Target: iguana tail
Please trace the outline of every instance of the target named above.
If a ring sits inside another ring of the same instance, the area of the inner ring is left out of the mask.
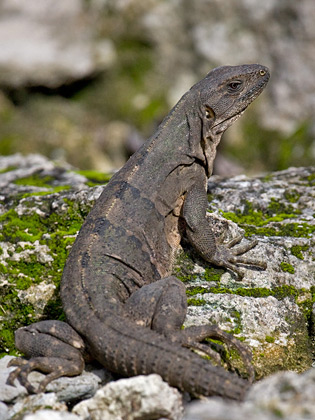
[[[167,382],[171,385],[189,393],[194,396],[209,396],[216,395],[237,400],[242,400],[250,386],[250,382],[232,373],[228,372],[220,366],[213,366],[209,360],[204,359],[195,353],[179,344],[170,342],[163,336],[149,329],[136,326],[124,318],[115,318],[110,326],[110,322],[96,327],[94,321],[89,336],[85,338],[93,350],[93,354],[102,365],[111,371],[127,377],[145,374],[157,373]],[[92,330],[97,331],[97,335],[91,334]]]

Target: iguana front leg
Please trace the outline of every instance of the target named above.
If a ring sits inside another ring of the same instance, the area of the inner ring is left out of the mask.
[[[263,261],[242,255],[257,245],[257,241],[255,240],[247,244],[236,246],[242,239],[242,234],[228,242],[224,243],[217,239],[206,218],[206,212],[208,204],[206,191],[203,183],[197,183],[187,192],[183,207],[183,214],[186,224],[186,230],[187,236],[190,242],[200,255],[207,261],[215,265],[225,267],[236,273],[238,278],[242,279],[244,275],[243,271],[239,268],[238,264],[248,265],[265,269],[267,264]]]

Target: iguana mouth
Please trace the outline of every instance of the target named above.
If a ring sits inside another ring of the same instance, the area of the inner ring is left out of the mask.
[[[216,135],[223,133],[227,128],[231,125],[243,115],[247,107],[246,107],[238,113],[232,116],[225,119],[212,127],[212,129],[218,128],[215,132]]]

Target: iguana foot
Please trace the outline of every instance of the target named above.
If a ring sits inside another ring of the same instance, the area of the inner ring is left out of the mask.
[[[211,262],[216,265],[224,267],[234,272],[240,281],[244,276],[244,272],[239,268],[238,264],[246,265],[263,269],[266,269],[267,265],[265,261],[247,256],[243,255],[252,249],[258,244],[257,239],[242,245],[239,245],[243,237],[241,234],[226,243],[222,242],[216,243],[216,250],[215,254],[211,258]]]
[[[7,384],[13,386],[16,379],[25,387],[30,394],[44,392],[47,385],[53,380],[63,376],[74,376],[80,374],[83,369],[78,364],[66,359],[42,357],[38,357],[27,360],[20,358],[14,359],[9,362],[8,367],[17,366],[17,369],[11,372],[7,380]],[[49,374],[40,383],[37,389],[29,382],[28,375],[34,370]]]
[[[221,356],[209,346],[209,343],[206,344],[206,339],[220,340],[230,348],[234,348],[238,352],[241,357],[248,375],[249,382],[253,381],[255,373],[252,363],[252,354],[248,348],[232,335],[225,332],[216,325],[204,325],[200,326],[191,326],[177,333],[177,337],[181,339],[181,346],[202,352],[204,355],[208,356],[217,363],[221,363]]]
[[[8,367],[17,366],[15,370],[11,372],[7,380],[7,384],[13,386],[16,378],[26,388],[29,393],[36,393],[43,392],[48,384],[53,380],[63,376],[76,376],[82,372],[85,365],[83,357],[84,344],[81,338],[68,324],[58,321],[43,321],[18,329],[15,334],[15,339],[16,347],[26,355],[31,360],[26,360],[22,358],[17,358],[10,361]],[[29,373],[35,370],[48,374],[40,384],[36,390],[28,379]]]

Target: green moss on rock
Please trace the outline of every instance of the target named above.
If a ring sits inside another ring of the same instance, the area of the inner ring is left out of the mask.
[[[75,173],[85,176],[88,180],[87,185],[90,187],[106,184],[111,178],[112,174],[105,173],[101,173],[97,171],[91,170],[77,170],[79,171],[75,171]]]
[[[17,167],[15,166],[9,166],[5,168],[0,170],[0,174],[10,172],[13,170],[17,169]]]
[[[35,174],[28,177],[20,178],[14,181],[15,185],[34,186],[46,188],[51,188],[51,185],[54,179],[50,176],[46,176],[42,177],[38,174]]]
[[[203,276],[204,279],[209,282],[213,281],[214,282],[219,282],[221,278],[221,277],[226,271],[226,270],[222,268],[206,267]]]
[[[301,260],[304,260],[304,256],[303,256],[302,252],[305,252],[309,250],[309,245],[305,245],[301,246],[299,245],[295,245],[291,247],[291,253],[296,257]]]
[[[193,272],[194,270],[194,264],[189,253],[182,252],[178,253],[178,254],[174,265],[172,274],[176,276],[178,278],[184,283],[189,281],[192,280],[196,279],[197,275]]]
[[[203,299],[189,298],[188,297],[187,302],[188,306],[204,306],[206,303],[207,302]]]
[[[34,307],[19,297],[21,291],[27,291],[29,287],[45,281],[56,286],[56,292],[58,291],[63,268],[70,249],[89,209],[89,205],[85,209],[78,203],[63,198],[63,203],[57,211],[47,211],[50,201],[45,195],[40,203],[33,197],[27,197],[26,214],[19,215],[14,208],[0,216],[0,242],[9,243],[14,248],[15,260],[8,252],[8,256],[0,265],[0,276],[8,285],[0,290],[0,319],[4,319],[0,332],[0,354],[9,353],[14,355],[13,333],[9,334],[3,331],[14,331],[18,326],[26,325],[38,320],[38,316],[51,317],[52,309],[55,318],[63,317],[60,302],[57,292],[48,303],[49,311],[44,308],[41,314],[35,312]],[[17,258],[17,255],[22,252],[26,253],[22,258]],[[40,208],[45,209],[41,214]]]
[[[281,213],[275,216],[269,217],[260,210],[251,210],[246,213],[236,212],[237,213],[227,212],[220,212],[227,219],[236,223],[245,230],[245,236],[259,235],[264,236],[283,236],[307,238],[311,237],[315,231],[315,226],[302,222],[304,223],[281,223],[281,222],[297,217],[294,213],[289,214],[285,213]],[[274,211],[275,207],[272,207],[272,211]]]
[[[294,275],[295,271],[294,267],[290,264],[286,262],[281,262],[280,267],[283,272],[287,272]]]

